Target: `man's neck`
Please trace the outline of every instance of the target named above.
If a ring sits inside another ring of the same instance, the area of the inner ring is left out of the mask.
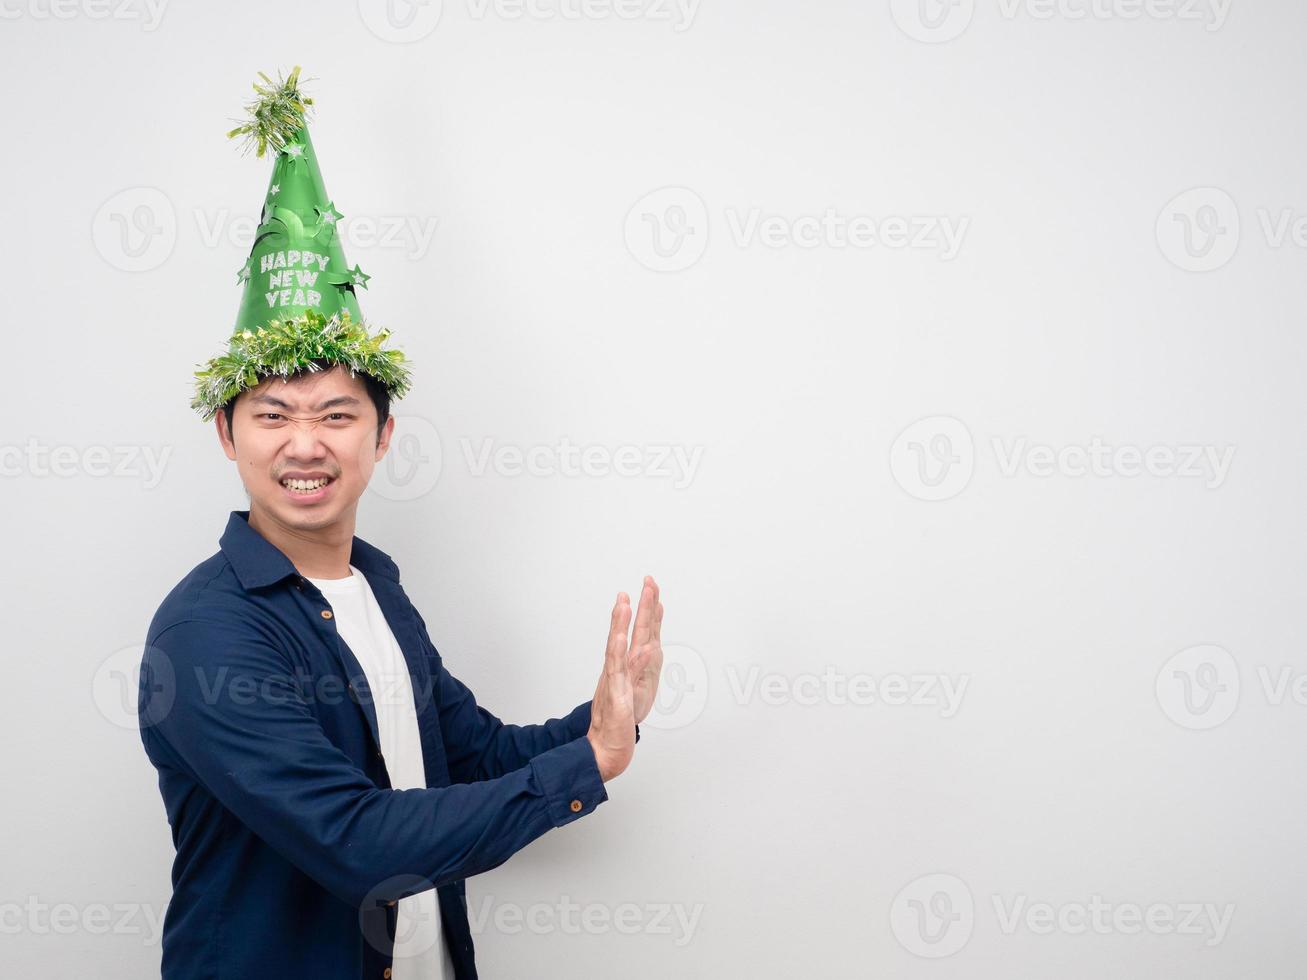
[[[308,531],[287,527],[251,502],[248,522],[250,527],[285,554],[305,578],[338,579],[349,577],[351,573],[349,565],[355,526],[355,512],[352,508],[341,515],[341,519],[329,526]]]

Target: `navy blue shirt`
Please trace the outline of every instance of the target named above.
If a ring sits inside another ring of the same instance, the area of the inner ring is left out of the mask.
[[[590,701],[541,725],[504,725],[450,674],[402,586],[398,568],[387,555],[355,536],[349,561],[364,574],[405,656],[414,694],[428,788],[392,790],[381,754],[375,712],[364,671],[337,632],[329,602],[281,551],[248,525],[248,511],[233,511],[215,554],[194,568],[165,598],[149,626],[141,673],[139,716],[144,747],[156,769],[176,851],[162,945],[164,980],[301,980],[382,980],[389,975],[398,898],[436,887],[443,931],[458,980],[477,977],[463,879],[494,868],[544,833],[587,815],[608,798],[588,739]]]

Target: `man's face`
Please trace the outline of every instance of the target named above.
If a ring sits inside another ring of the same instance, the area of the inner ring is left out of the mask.
[[[251,508],[289,530],[310,531],[330,526],[345,517],[352,519],[375,466],[386,454],[395,421],[389,417],[378,441],[376,411],[362,379],[337,366],[288,381],[271,377],[237,397],[230,433],[227,429],[225,411],[214,420],[227,458],[237,461],[240,476],[250,497]],[[290,421],[290,417],[301,419],[322,418],[317,424]]]

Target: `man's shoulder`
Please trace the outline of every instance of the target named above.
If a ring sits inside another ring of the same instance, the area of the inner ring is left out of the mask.
[[[169,628],[184,623],[200,619],[219,620],[240,618],[249,600],[223,550],[218,550],[187,573],[167,594],[155,612],[147,632],[146,644],[150,644]]]

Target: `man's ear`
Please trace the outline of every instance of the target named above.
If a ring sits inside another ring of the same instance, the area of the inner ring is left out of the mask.
[[[235,461],[237,457],[232,436],[227,424],[226,412],[220,409],[215,417],[215,426],[220,443],[229,460]]]
[[[395,422],[395,418],[392,413],[387,419],[381,430],[377,446],[375,458],[374,462],[380,462],[388,450],[393,432]]]

